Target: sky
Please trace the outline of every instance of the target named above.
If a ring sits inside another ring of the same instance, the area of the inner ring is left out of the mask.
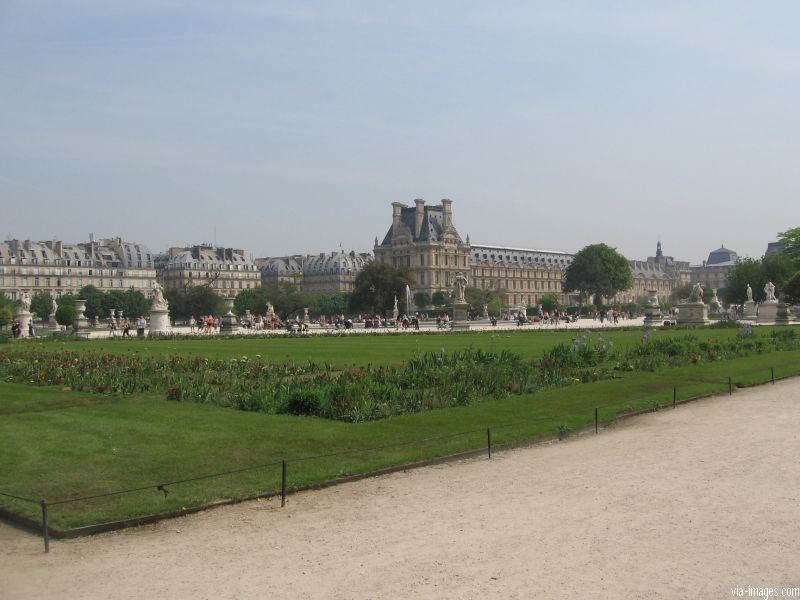
[[[208,242],[239,248],[256,257],[349,250],[368,251],[391,227],[392,202],[452,200],[454,225],[475,243],[575,252],[590,243],[606,242],[633,260],[652,256],[659,239],[666,254],[698,264],[722,244],[744,256],[760,257],[778,232],[800,225],[800,4],[793,2],[475,1],[323,2],[216,0],[0,0],[0,206],[4,238],[74,241],[119,236],[162,252],[169,247]]]

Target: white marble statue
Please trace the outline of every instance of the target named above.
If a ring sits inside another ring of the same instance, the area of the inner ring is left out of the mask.
[[[459,272],[456,276],[454,280],[455,296],[455,303],[462,303],[466,302],[465,297],[465,291],[467,283],[467,279],[463,274]]]
[[[267,316],[272,316],[275,314],[273,305],[271,302],[267,302]]]
[[[55,315],[57,311],[58,307],[58,305],[55,298],[51,298],[51,315]]]
[[[688,299],[689,302],[703,302],[703,288],[702,284],[698,282],[694,286]]]
[[[31,302],[31,297],[26,291],[22,291],[20,297],[20,310],[23,312],[30,312]]]
[[[151,311],[164,311],[168,310],[168,303],[163,294],[163,287],[156,281],[153,286],[153,296],[151,304]]]
[[[751,287],[748,283],[746,293],[748,302],[753,302],[753,292]]]
[[[764,291],[766,295],[766,302],[777,302],[777,299],[775,295],[775,286],[770,280],[764,287]]]

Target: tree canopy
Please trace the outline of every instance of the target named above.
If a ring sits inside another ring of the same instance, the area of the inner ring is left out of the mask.
[[[779,240],[782,246],[782,252],[784,253],[797,263],[798,267],[800,267],[800,227],[794,227],[778,234]]]
[[[413,284],[410,270],[405,267],[395,267],[389,263],[376,260],[367,263],[361,270],[356,277],[353,294],[350,299],[351,310],[385,315],[393,310],[395,296],[399,300],[404,297],[405,286]]]
[[[582,301],[586,301],[590,296],[594,296],[594,300],[599,306],[604,298],[611,298],[619,292],[630,289],[633,284],[632,274],[628,260],[614,249],[603,243],[586,246],[577,253],[566,270],[563,288],[565,292],[578,292]]]
[[[765,299],[764,285],[770,280],[776,287],[779,295],[783,293],[792,278],[798,271],[798,266],[789,255],[782,251],[771,254],[761,259],[755,259],[747,257],[739,259],[728,275],[727,287],[724,292],[726,300],[730,303],[743,304],[746,300],[746,294],[747,284],[751,286],[754,300],[759,303]]]

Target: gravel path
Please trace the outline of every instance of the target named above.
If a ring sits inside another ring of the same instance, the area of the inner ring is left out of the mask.
[[[564,443],[498,453],[492,460],[479,459],[430,467],[291,496],[283,510],[273,501],[251,502],[126,531],[69,541],[53,541],[50,555],[43,554],[40,539],[0,523],[0,598],[214,598],[732,598],[731,587],[800,587],[800,380],[790,380],[643,416],[596,436],[586,436]]]

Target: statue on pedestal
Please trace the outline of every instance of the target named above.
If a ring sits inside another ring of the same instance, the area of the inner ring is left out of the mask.
[[[702,284],[698,282],[693,287],[687,302],[697,303],[698,302],[703,303],[703,288]]]
[[[456,276],[454,280],[455,296],[455,303],[465,303],[465,291],[467,283],[466,277],[460,272]]]
[[[775,288],[774,284],[769,280],[764,287],[764,291],[766,295],[766,298],[765,302],[773,303],[778,301],[775,295]]]
[[[753,301],[753,292],[751,287],[748,283],[746,291],[747,299],[748,303]]]
[[[168,303],[165,298],[163,294],[163,288],[158,282],[154,282],[153,289],[153,296],[151,304],[151,311],[164,311],[168,310]]]
[[[30,312],[31,302],[31,297],[26,291],[22,291],[20,297],[20,312]]]

